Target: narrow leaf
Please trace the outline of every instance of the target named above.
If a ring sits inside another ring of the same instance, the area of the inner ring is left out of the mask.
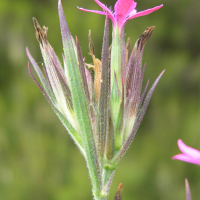
[[[29,59],[40,80],[40,81],[42,84],[46,93],[47,93],[52,102],[55,103],[55,99],[50,87],[46,79],[41,70],[31,55],[28,49],[29,48],[26,48],[26,52]]]
[[[94,89],[92,81],[92,78],[89,72],[86,68],[83,59],[79,43],[77,36],[76,39],[77,52],[79,72],[81,76],[82,84],[83,89],[84,87],[84,92],[86,97],[86,101],[88,105],[89,112],[89,116],[92,124],[93,132],[93,136],[95,140],[95,142],[97,142],[99,141],[95,138],[96,134],[96,116],[94,98],[93,100],[94,94]],[[89,93],[89,89],[91,90]]]
[[[149,84],[149,80],[148,80],[144,90],[142,94],[140,99],[140,103],[139,107],[141,107],[142,104],[145,96],[146,92],[147,89]]]
[[[39,24],[35,18],[33,18],[33,20],[36,32],[36,37],[39,42],[41,51],[45,65],[45,72],[47,75],[50,84],[56,99],[58,108],[63,114],[63,115],[67,117],[68,121],[77,129],[78,129],[76,122],[74,119],[74,113],[72,112],[71,103],[71,98],[70,91],[68,87],[65,75],[61,65],[55,53],[52,48],[47,39],[47,32],[48,28],[44,26],[43,25],[43,29],[41,28]]]
[[[44,89],[43,89],[34,76],[30,68],[30,64],[28,62],[28,67],[30,74],[32,77],[34,81],[41,91],[43,95],[44,95],[47,100],[58,117],[67,130],[69,134],[84,156],[85,158],[85,152],[82,145],[82,141],[80,136],[76,131],[66,119],[63,115],[56,107],[49,97],[49,96]]]
[[[109,112],[108,114],[109,108],[109,63],[109,18],[107,14],[106,17],[105,24],[103,41],[102,54],[102,63],[101,82],[101,86],[99,104],[99,136],[100,140],[99,143],[101,146],[100,153],[103,158],[103,154],[105,145],[105,140],[108,139],[109,139],[107,135],[108,134],[109,118]]]
[[[115,155],[115,156],[112,160],[112,162],[117,163],[118,163],[123,156],[126,151],[127,150],[135,135],[137,131],[142,120],[148,105],[151,97],[156,86],[158,82],[162,76],[165,70],[164,69],[155,81],[153,85],[149,91],[146,97],[140,112],[138,116],[137,115],[136,123],[135,123],[131,133],[130,135],[124,143],[121,149],[117,155]]]
[[[126,76],[126,97],[128,97],[135,89],[135,88],[137,85],[140,74],[142,62],[142,57],[145,43],[151,36],[155,27],[153,26],[151,27],[149,29],[149,27],[142,33],[136,42],[132,51],[128,64],[128,68]]]
[[[140,74],[136,88],[134,93],[134,97],[132,103],[131,101],[132,106],[132,110],[134,111],[138,111],[137,110],[139,106],[139,101],[141,92],[143,77],[145,69],[145,66],[144,66],[141,73]]]
[[[87,102],[83,86],[83,81],[80,74],[78,66],[78,61],[76,60],[76,56],[73,49],[73,45],[71,39],[71,35],[69,31],[68,27],[60,0],[59,0],[58,5],[59,14],[61,31],[62,38],[67,70],[70,77],[69,81],[72,98],[74,110],[79,124],[82,137],[83,144],[85,151],[87,164],[93,187],[93,193],[95,197],[99,192],[101,187],[100,176],[99,172],[100,172],[94,141],[93,133],[89,116],[89,111]]]
[[[64,90],[65,90],[65,94],[67,102],[69,107],[71,107],[71,94],[68,84],[64,71],[59,60],[52,47],[50,46],[52,45],[48,45],[48,51],[50,55],[52,63],[53,63],[55,68],[57,72],[57,74],[60,78],[59,79]]]
[[[87,103],[90,103],[90,99],[88,87],[86,76],[85,71],[85,66],[82,55],[79,43],[77,36],[76,38],[77,54],[78,58],[78,62],[79,70],[81,77],[82,81],[82,85],[84,89],[85,94]]]

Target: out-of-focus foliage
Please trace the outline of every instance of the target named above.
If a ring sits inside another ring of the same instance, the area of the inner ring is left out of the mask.
[[[178,161],[172,161],[171,157],[179,152],[176,142],[179,137],[186,143],[196,149],[200,149],[200,25],[200,1],[194,0],[150,0],[138,0],[137,11],[153,7],[163,3],[164,7],[150,15],[130,20],[125,27],[126,36],[131,38],[132,45],[143,31],[149,26],[156,25],[152,38],[146,44],[143,61],[146,62],[145,81],[149,79],[151,84],[162,70],[167,69],[154,93],[146,114],[137,134],[130,148],[117,169],[111,189],[109,200],[114,199],[114,197],[118,185],[121,181],[124,187],[123,200],[164,200],[185,199],[184,180],[186,176],[189,182],[193,199],[200,199],[200,170],[198,166]],[[0,199],[7,200],[79,200],[92,199],[90,182],[84,159],[80,154],[64,128],[31,78],[27,69],[27,59],[24,48],[28,46],[30,51],[38,63],[43,63],[31,18],[36,17],[41,25],[49,26],[48,39],[61,60],[62,48],[57,8],[57,0],[20,0],[16,1],[9,0],[0,2]],[[91,29],[94,44],[95,44],[97,57],[100,57],[104,22],[104,17],[96,14],[80,12],[76,6],[92,9],[100,9],[93,0],[62,0],[63,6],[71,33],[78,36],[87,63],[93,62],[88,54],[88,30]],[[114,4],[115,0],[101,0],[109,6]]]

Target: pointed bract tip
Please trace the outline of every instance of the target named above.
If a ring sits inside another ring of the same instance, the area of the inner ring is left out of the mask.
[[[165,69],[164,69],[157,78],[155,82],[157,82],[158,84],[158,82],[164,73],[165,71]]]
[[[186,200],[191,200],[191,194],[189,184],[187,178],[185,178],[185,184],[186,196]]]
[[[164,73],[165,71],[164,69],[157,78],[155,82],[154,81],[155,86],[156,86],[158,82]]]
[[[152,36],[153,32],[153,31],[155,28],[155,26],[150,26],[152,27],[147,27],[147,29],[143,32],[142,36],[141,34],[142,39],[146,41],[147,40]]]
[[[32,57],[29,51],[28,47],[26,47],[26,53],[30,61],[32,58]]]
[[[76,44],[79,44],[78,37],[76,35],[75,38]]]
[[[61,8],[62,10],[62,5],[61,0],[58,0],[58,13]]]
[[[28,47],[26,47],[26,52],[28,55],[29,52]]]
[[[165,69],[160,73],[163,75],[165,71]]]
[[[124,184],[120,183],[117,189],[117,190],[114,200],[122,200],[122,197],[123,185]]]
[[[33,21],[36,33],[36,37],[38,41],[42,46],[44,44],[42,43],[47,43],[47,34],[48,28],[44,26],[43,25],[43,29],[41,28],[39,23],[38,22],[34,16],[32,19]]]
[[[123,185],[124,184],[120,183],[117,190],[122,192],[123,190]]]
[[[147,40],[152,36],[153,32],[153,31],[155,28],[155,26],[150,26],[152,27],[147,27],[145,31],[141,34],[137,41],[137,49],[139,49],[139,46],[141,51],[144,46]]]

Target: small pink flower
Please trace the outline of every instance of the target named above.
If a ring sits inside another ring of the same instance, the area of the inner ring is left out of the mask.
[[[179,139],[178,142],[178,146],[181,151],[184,154],[179,154],[172,157],[172,159],[182,160],[182,161],[191,163],[196,164],[200,166],[200,151],[199,151],[188,146],[183,143],[181,139]]]
[[[91,12],[99,14],[106,15],[106,11],[108,14],[110,19],[112,20],[114,29],[115,29],[117,23],[120,31],[120,33],[123,28],[124,24],[129,20],[134,18],[142,16],[147,15],[159,9],[164,5],[162,3],[161,5],[153,8],[152,8],[139,12],[137,12],[136,8],[135,10],[137,3],[133,1],[135,0],[118,0],[115,4],[114,8],[114,12],[112,12],[109,8],[99,1],[97,0],[93,0],[104,10],[102,11],[93,10],[89,10],[82,8],[77,7],[79,8],[79,9],[87,12]]]

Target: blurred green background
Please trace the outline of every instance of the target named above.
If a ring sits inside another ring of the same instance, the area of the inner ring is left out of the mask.
[[[132,45],[143,31],[149,26],[157,26],[152,37],[147,43],[144,52],[143,63],[147,62],[144,83],[150,78],[150,86],[162,70],[167,69],[154,93],[143,121],[131,146],[119,165],[111,187],[109,200],[113,199],[118,185],[121,181],[124,185],[123,200],[185,200],[184,178],[188,178],[190,185],[193,199],[200,199],[200,170],[199,166],[179,161],[172,161],[170,157],[180,152],[176,142],[180,138],[188,145],[200,150],[200,11],[200,1],[194,0],[137,0],[137,10],[141,11],[164,3],[163,8],[147,16],[133,19],[127,23],[125,28],[126,36],[131,38]],[[85,163],[83,158],[29,74],[27,67],[27,58],[24,47],[28,46],[31,53],[39,65],[42,60],[31,17],[36,17],[40,24],[49,27],[48,39],[61,60],[62,46],[57,9],[57,0],[0,0],[0,7],[0,200],[87,200],[92,199],[90,181]],[[104,17],[96,14],[79,11],[76,6],[92,9],[99,9],[98,5],[92,0],[62,0],[63,6],[70,30],[73,36],[77,35],[81,46],[83,55],[88,63],[92,62],[88,52],[88,30],[91,29],[97,57],[101,56],[101,51],[104,22]],[[108,6],[114,6],[115,0],[101,0]]]

